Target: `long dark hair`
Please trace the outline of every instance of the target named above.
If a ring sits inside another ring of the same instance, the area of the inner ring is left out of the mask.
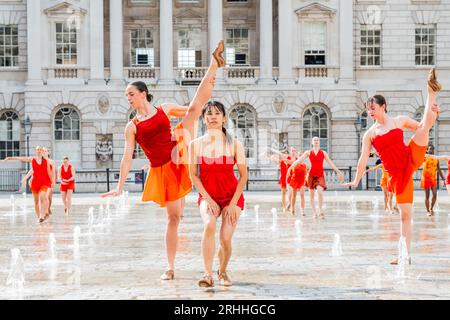
[[[386,114],[388,112],[387,107],[386,99],[381,95],[375,95],[371,97],[370,97],[367,102],[366,107],[367,107],[372,104],[377,104],[381,106],[385,105],[385,110]]]
[[[216,108],[222,114],[225,119],[226,115],[226,111],[225,108],[223,104],[217,101],[211,100],[213,101],[208,101],[205,105],[202,110],[202,118],[205,119],[205,114],[213,108]],[[227,145],[228,144],[232,144],[233,142],[233,137],[227,132],[226,128],[222,125],[222,131],[225,135]]]
[[[129,84],[133,86],[140,92],[146,92],[146,97],[148,102],[150,102],[153,100],[153,96],[150,94],[147,86],[144,82],[140,81],[136,81]]]

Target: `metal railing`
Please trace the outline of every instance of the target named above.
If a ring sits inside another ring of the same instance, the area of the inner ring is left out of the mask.
[[[119,179],[119,169],[108,169],[90,170],[76,170],[76,192],[106,192],[114,188]],[[280,173],[279,168],[264,168],[252,169],[248,168],[248,179],[246,187],[246,191],[272,191],[279,190],[278,184]],[[16,192],[20,190],[22,177],[27,173],[23,170],[0,170],[0,191],[9,192]],[[143,170],[131,170],[126,180],[126,189],[132,191],[143,191],[147,172]],[[381,171],[377,170],[365,174],[358,188],[360,190],[380,190]],[[344,190],[348,189],[341,185],[335,172],[330,169],[325,169],[325,179],[327,184],[328,190]],[[354,177],[356,173],[356,167],[349,166],[349,167],[339,169],[345,174],[345,181],[351,181]],[[419,188],[422,174],[421,168],[415,172],[413,177],[415,189]],[[441,183],[438,178],[439,188],[442,188]],[[59,181],[55,189],[59,190]],[[235,173],[238,178],[238,173],[236,169]]]

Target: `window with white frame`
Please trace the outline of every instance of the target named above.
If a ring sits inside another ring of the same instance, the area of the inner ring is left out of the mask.
[[[76,22],[72,21],[71,23],[60,22],[56,23],[56,65],[72,65],[77,64],[77,33]]]
[[[326,33],[327,23],[319,21],[317,22],[305,22],[304,26],[303,35],[303,39],[304,57],[305,65],[326,65]]]
[[[134,29],[130,31],[130,63],[133,67],[133,65],[147,66],[154,67],[154,42],[153,33],[151,29],[147,28],[142,28],[140,29]]]
[[[0,159],[4,159],[5,157],[20,156],[20,133],[19,131],[20,127],[20,123],[19,118],[16,112],[12,111],[4,111],[0,116]]]
[[[361,66],[381,66],[381,25],[361,25],[360,42],[360,51],[361,49],[360,58],[360,62]]]
[[[18,36],[18,25],[0,25],[0,67],[14,67],[18,66],[19,55]]]
[[[138,143],[136,141],[135,148],[133,154],[133,159],[146,159],[146,156],[144,152]],[[130,111],[129,120],[132,120],[136,115],[137,111],[136,110],[133,110],[131,113]]]
[[[307,150],[311,149],[311,141],[313,137],[320,137],[320,146],[322,150],[328,151],[329,132],[329,118],[327,113],[324,107],[318,105],[314,105],[306,109],[303,115],[303,150]]]
[[[244,105],[238,105],[232,109],[229,115],[228,129],[229,129],[231,135],[238,139],[243,143],[245,151],[246,158],[256,158],[256,116],[253,110],[251,110],[248,106]]]
[[[436,50],[436,26],[421,26],[415,28],[415,64],[419,66],[421,65],[426,66],[435,64]]]
[[[201,29],[182,29],[178,31],[178,68],[193,68],[202,66],[201,37]]]
[[[226,29],[226,53],[225,51],[227,64],[232,65],[244,65],[249,64],[249,30],[246,28],[235,28],[231,29]]]
[[[61,159],[65,156],[67,156],[76,163],[80,164],[81,158],[81,146],[80,123],[81,125],[80,116],[76,109],[70,106],[66,106],[59,109],[56,113],[54,119],[54,134],[55,146],[54,159]]]

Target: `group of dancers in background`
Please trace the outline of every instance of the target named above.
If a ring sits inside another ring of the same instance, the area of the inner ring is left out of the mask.
[[[134,150],[137,142],[150,162],[151,167],[147,177],[142,197],[142,201],[152,201],[166,208],[167,221],[165,236],[165,243],[167,258],[167,268],[161,276],[161,280],[173,280],[175,276],[175,261],[178,239],[178,229],[185,205],[184,197],[195,187],[199,193],[198,200],[199,213],[203,222],[203,231],[201,247],[204,269],[204,274],[198,282],[200,287],[214,287],[213,261],[216,250],[215,237],[217,220],[222,219],[218,252],[219,263],[217,275],[220,285],[229,287],[232,283],[227,271],[232,252],[232,238],[244,206],[243,191],[247,181],[247,165],[243,145],[226,131],[227,117],[225,107],[219,102],[210,100],[215,84],[216,70],[225,66],[223,41],[220,41],[213,53],[209,67],[188,107],[166,102],[158,106],[152,105],[152,97],[145,83],[137,81],[128,85],[125,93],[130,107],[136,110],[136,115],[126,126],[124,131],[125,139],[124,153],[121,161],[119,180],[115,188],[101,197],[119,196],[123,191],[127,175],[131,169]],[[313,216],[324,219],[323,203],[324,192],[327,188],[323,166],[325,161],[336,173],[343,187],[357,187],[365,171],[373,147],[380,158],[387,178],[383,182],[388,194],[395,194],[398,209],[401,216],[401,235],[406,238],[408,254],[411,246],[411,217],[413,205],[413,174],[425,160],[424,187],[435,193],[436,186],[432,176],[436,161],[450,158],[425,155],[429,141],[429,133],[441,109],[436,103],[436,93],[441,90],[433,68],[428,77],[428,96],[422,121],[418,122],[406,116],[390,117],[384,97],[377,95],[369,99],[366,105],[368,115],[376,121],[364,135],[361,155],[353,182],[343,183],[344,175],[334,164],[327,153],[320,148],[320,138],[313,137],[311,150],[300,153],[295,151],[280,153],[271,158],[280,164],[283,209],[295,214],[297,192],[300,191],[301,203],[301,214],[305,215],[304,191],[307,187],[310,191],[310,199]],[[17,157],[12,159],[32,162],[33,169],[32,190],[35,198],[40,200],[42,207],[36,211],[41,219],[47,211],[48,192],[55,180],[47,153],[37,148],[35,157]],[[403,144],[403,129],[412,130],[414,134],[408,145]],[[196,134],[199,119],[206,125],[206,133],[197,139]],[[170,123],[170,116],[182,118],[181,122],[172,130]],[[74,171],[72,166],[72,176],[68,179],[63,178],[66,183],[74,180]],[[287,185],[292,189],[287,202]],[[239,173],[238,179],[233,172],[236,165]],[[60,169],[61,173],[68,170],[65,164]],[[318,205],[314,204],[316,193],[318,197]],[[431,213],[434,205],[433,201],[429,208]],[[303,162],[308,159],[310,168]]]
[[[22,187],[26,188],[27,182],[34,199],[34,205],[36,216],[41,224],[52,215],[53,191],[59,177],[60,185],[60,189],[65,213],[69,215],[72,205],[72,194],[75,188],[75,170],[68,157],[64,156],[61,166],[56,170],[55,160],[51,159],[48,149],[44,147],[38,146],[35,149],[35,156],[27,157],[8,157],[2,160],[2,162],[11,161],[15,160],[27,163],[31,163],[31,168],[22,180]]]

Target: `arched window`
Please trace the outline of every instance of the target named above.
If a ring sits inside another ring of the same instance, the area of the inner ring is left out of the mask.
[[[18,115],[13,111],[6,111],[1,114],[0,119],[0,159],[4,159],[6,157],[19,156],[20,150],[20,139],[19,133],[20,123]]]
[[[54,130],[55,148],[53,158],[60,161],[64,156],[68,156],[71,161],[76,163],[81,164],[81,145],[80,122],[80,116],[75,108],[70,106],[66,106],[59,109],[56,113],[54,119]]]
[[[318,105],[314,105],[306,109],[303,115],[303,150],[305,151],[311,149],[311,139],[314,137],[320,137],[321,150],[322,149],[328,152],[329,134],[329,118],[327,113],[324,107]]]
[[[238,139],[243,143],[245,150],[246,158],[256,158],[256,117],[254,112],[249,106],[243,105],[238,105],[232,109],[229,115],[228,128],[233,136]]]
[[[429,133],[429,144],[432,144],[435,148],[437,151],[436,140],[436,134],[437,120],[436,123],[431,129]],[[420,107],[416,112],[415,117],[414,117],[416,121],[421,122],[422,119],[424,115],[424,107]]]
[[[145,153],[143,151],[139,144],[136,141],[136,145],[133,154],[133,159],[146,159]],[[129,120],[132,120],[136,115],[136,110],[132,110],[129,115]]]

